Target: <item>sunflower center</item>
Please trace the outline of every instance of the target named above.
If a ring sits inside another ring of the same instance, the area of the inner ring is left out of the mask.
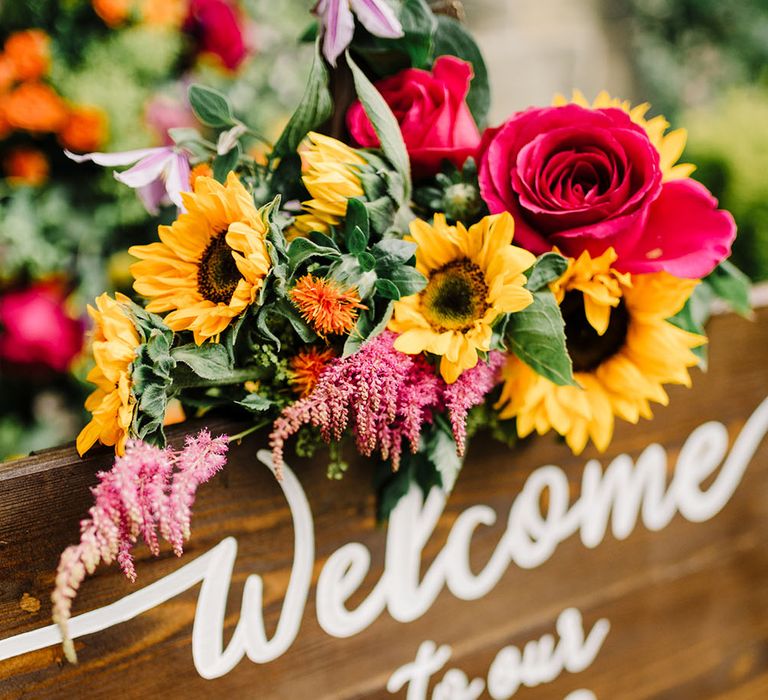
[[[422,311],[428,322],[441,332],[449,330],[467,330],[475,321],[483,316],[488,308],[487,298],[488,292],[484,274],[480,268],[468,259],[462,259],[449,263],[431,274],[426,288],[422,293]]]
[[[238,269],[232,254],[232,250],[226,242],[226,237],[224,231],[212,238],[202,255],[199,264],[197,283],[198,291],[202,297],[211,302],[229,304],[231,299],[242,276]]]
[[[602,336],[591,326],[586,317],[582,292],[573,290],[566,293],[561,305],[561,309],[565,323],[566,343],[568,351],[572,359],[574,372],[592,372],[606,360],[619,352],[625,343],[629,322],[629,316],[623,299],[611,311],[608,328]]]

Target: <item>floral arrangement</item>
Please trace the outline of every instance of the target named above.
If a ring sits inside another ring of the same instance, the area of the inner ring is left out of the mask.
[[[229,90],[238,101],[258,101],[262,108],[248,116],[249,127],[270,133],[302,94],[303,78],[288,71],[283,37],[297,22],[299,0],[270,9],[265,0],[179,0],[165,2],[138,0],[43,0],[32,3],[9,2],[0,6],[0,290],[0,393],[5,399],[0,407],[0,460],[71,440],[84,423],[83,400],[87,393],[84,335],[90,325],[85,304],[102,290],[130,291],[128,244],[146,240],[159,221],[172,219],[175,208],[165,196],[153,197],[150,190],[140,199],[98,166],[82,167],[66,157],[64,150],[77,154],[161,147],[170,143],[168,127],[200,127],[185,98],[189,82],[202,81]],[[47,324],[34,322],[43,307]]]
[[[80,543],[63,553],[54,594],[55,618],[64,633],[77,586],[98,563],[117,559],[129,577],[135,577],[130,551],[140,535],[156,553],[159,530],[180,554],[196,487],[222,467],[227,442],[266,427],[278,479],[289,444],[305,457],[323,443],[330,445],[328,476],[341,478],[351,449],[371,459],[380,489],[380,516],[385,517],[411,482],[451,489],[473,434],[483,428],[509,445],[533,433],[555,432],[578,455],[591,441],[600,452],[609,447],[617,418],[632,423],[652,417],[652,404],[668,404],[667,384],[690,385],[690,368],[703,363],[708,302],[715,295],[744,311],[748,306],[744,279],[727,261],[735,235],[734,221],[680,159],[686,131],[670,130],[666,119],[602,93],[591,104],[580,93],[514,114],[498,127],[487,129],[488,82],[480,50],[458,20],[434,13],[423,0],[391,4],[386,0],[322,1],[316,5],[315,56],[303,99],[279,138],[257,159],[242,144],[250,131],[222,93],[195,84],[189,90],[190,104],[200,122],[219,133],[213,140],[190,128],[170,130],[173,145],[159,152],[83,156],[103,165],[138,163],[117,176],[123,183],[168,197],[179,205],[176,220],[159,228],[155,241],[131,247],[133,287],[142,303],[103,294],[89,310],[93,321],[90,421],[76,441],[82,455],[98,442],[116,449],[114,469],[102,474]],[[219,411],[250,420],[250,427],[231,439],[200,433],[180,454],[165,446],[164,421],[171,402],[179,402],[189,418]]]

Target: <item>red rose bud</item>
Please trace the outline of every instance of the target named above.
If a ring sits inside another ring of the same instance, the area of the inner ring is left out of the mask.
[[[585,250],[595,257],[612,246],[618,255],[616,269],[637,274],[662,270],[679,277],[702,278],[729,255],[736,226],[730,213],[717,209],[717,200],[700,184],[688,178],[663,180],[660,156],[645,130],[619,108],[588,109],[571,103],[562,107],[534,108],[516,114],[501,127],[485,131],[479,153],[479,181],[481,193],[491,213],[510,212],[515,220],[515,242],[538,254],[557,246],[564,254],[575,257]]]
[[[452,56],[439,56],[430,71],[411,68],[377,82],[375,86],[391,108],[398,122],[410,157],[414,178],[418,179],[437,174],[445,160],[460,168],[469,156],[474,156],[480,141],[480,134],[466,102],[473,70],[470,64]],[[358,100],[350,108],[347,114],[347,127],[352,137],[360,146],[368,148],[378,147],[380,142],[361,104]]]
[[[33,370],[45,368],[61,373],[66,372],[82,348],[84,331],[84,323],[68,314],[64,309],[65,295],[59,285],[39,283],[25,289],[11,291],[0,297],[0,363]]]
[[[184,31],[196,38],[199,43],[200,52],[215,55],[228,70],[236,70],[248,54],[243,29],[235,8],[225,0],[191,0],[188,15],[184,25]]]

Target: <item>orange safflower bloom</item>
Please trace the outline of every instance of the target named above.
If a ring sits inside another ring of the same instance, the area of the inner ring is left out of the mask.
[[[213,178],[213,171],[211,167],[207,162],[203,162],[196,165],[191,169],[189,177],[189,185],[194,191],[195,183],[199,177],[206,177]]]
[[[49,172],[49,165],[46,157],[39,149],[19,147],[10,151],[3,160],[3,168],[8,181],[13,185],[21,185],[38,186],[46,182]]]
[[[311,274],[307,274],[299,279],[290,293],[290,298],[307,324],[322,337],[329,335],[346,335],[354,328],[359,310],[368,308],[362,304],[355,288],[344,290],[335,280],[315,277]]]
[[[47,74],[50,66],[50,40],[47,34],[39,29],[29,29],[11,34],[5,44],[5,55],[14,67],[15,77],[20,81],[28,81],[37,80]]]
[[[20,85],[5,97],[3,108],[5,117],[9,125],[13,128],[33,132],[58,132],[67,120],[68,111],[62,98],[50,87],[42,83],[30,82]]]
[[[64,124],[58,135],[60,143],[69,150],[77,152],[88,152],[97,150],[105,143],[107,135],[107,117],[103,110],[97,107],[87,106],[79,106],[72,109],[67,120]]]
[[[335,356],[334,351],[329,348],[322,350],[311,347],[300,352],[289,360],[290,373],[289,380],[292,387],[301,398],[308,396],[314,389],[317,384],[321,374],[328,364]]]
[[[92,0],[91,4],[95,12],[108,26],[113,27],[120,25],[127,19],[133,7],[134,0]]]
[[[142,0],[140,11],[143,22],[149,25],[168,27],[180,27],[183,23],[188,13],[189,8],[189,4],[188,0],[165,0],[161,3],[156,0]]]
[[[9,57],[4,54],[0,54],[0,93],[3,93],[10,89],[16,79],[16,69],[14,64]]]

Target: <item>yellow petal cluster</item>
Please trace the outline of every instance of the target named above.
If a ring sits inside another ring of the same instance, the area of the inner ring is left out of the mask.
[[[658,115],[650,119],[645,118],[651,106],[648,102],[632,107],[629,101],[611,97],[606,91],[601,91],[592,103],[579,90],[574,90],[570,101],[564,95],[556,95],[553,101],[553,106],[560,106],[571,103],[582,107],[595,109],[610,108],[620,109],[628,114],[633,122],[642,127],[648,135],[649,139],[659,153],[660,163],[664,181],[687,178],[694,172],[695,166],[691,164],[678,162],[684,151],[687,139],[687,131],[682,128],[667,132],[671,124],[662,116]]]
[[[185,211],[171,226],[159,226],[159,242],[129,248],[129,252],[140,260],[131,267],[136,292],[149,299],[147,310],[158,313],[171,312],[165,318],[166,324],[174,331],[192,330],[197,345],[209,339],[216,341],[220,333],[255,300],[271,267],[271,262],[266,245],[267,224],[264,211],[257,210],[252,198],[234,173],[230,173],[224,186],[212,178],[201,176],[195,180],[193,193],[182,194]]]
[[[532,295],[524,286],[526,282],[524,272],[535,263],[535,257],[529,252],[512,245],[514,222],[508,213],[485,217],[467,230],[461,223],[449,226],[443,214],[436,214],[432,224],[422,220],[414,220],[410,225],[411,240],[417,243],[416,267],[428,279],[424,291],[396,302],[389,329],[399,334],[394,347],[407,354],[426,352],[441,356],[440,371],[446,382],[453,383],[466,370],[478,364],[478,352],[489,352],[493,325],[501,315],[520,311],[532,303]]]
[[[95,301],[96,307],[88,305],[88,311],[94,323],[92,335],[92,352],[95,364],[86,378],[97,387],[86,400],[85,407],[92,415],[92,419],[78,435],[76,446],[81,456],[98,441],[105,445],[114,446],[118,455],[123,455],[133,417],[136,402],[132,392],[130,367],[136,356],[136,350],[142,342],[126,307],[130,300],[122,294],[117,294],[114,300],[106,294],[102,294]]]
[[[306,213],[297,217],[288,233],[288,238],[305,235],[312,231],[328,232],[329,226],[336,226],[345,217],[348,199],[365,195],[358,174],[358,168],[367,162],[354,150],[345,144],[333,138],[314,132],[309,132],[307,146],[300,152],[302,160],[302,180],[312,199],[302,202],[302,207]]]
[[[626,334],[618,349],[589,370],[573,372],[578,386],[558,386],[541,376],[514,356],[510,356],[502,372],[504,383],[498,406],[501,418],[516,418],[518,435],[523,438],[535,431],[541,435],[553,429],[562,436],[575,454],[580,454],[591,439],[599,451],[606,450],[613,436],[615,416],[634,424],[641,418],[652,418],[651,402],[667,405],[668,397],[663,384],[690,385],[689,368],[699,363],[692,349],[706,342],[705,337],[679,329],[667,320],[682,308],[698,281],[676,278],[664,272],[640,275],[625,275],[607,268],[615,258],[612,250],[595,259],[584,253],[577,261],[571,260],[568,271],[551,286],[560,302],[568,292],[578,291],[583,294],[587,322],[600,335],[604,335],[613,313],[626,314]]]

